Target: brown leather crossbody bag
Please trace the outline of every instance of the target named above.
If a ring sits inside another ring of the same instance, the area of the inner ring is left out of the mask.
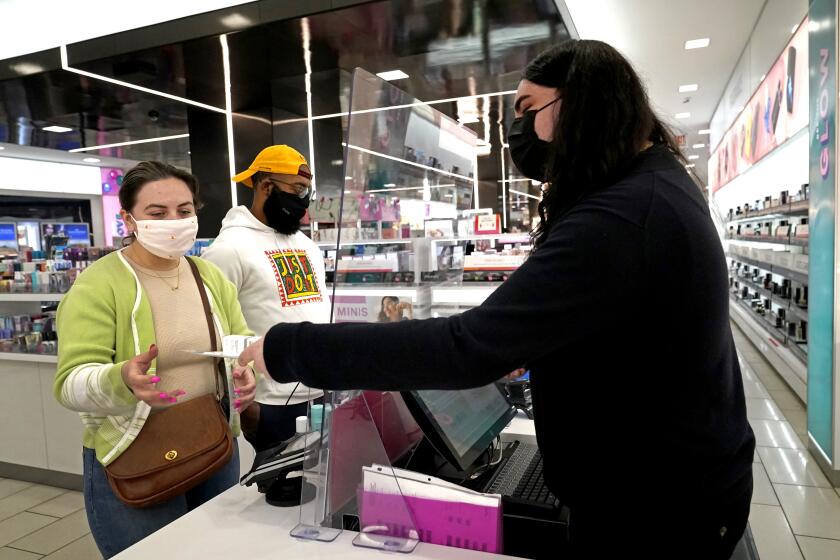
[[[216,393],[202,396],[149,415],[141,431],[129,447],[105,469],[112,490],[123,503],[133,507],[141,508],[163,503],[190,490],[206,480],[228,463],[233,454],[234,441],[223,407],[227,390],[226,373],[221,360],[217,360]],[[209,329],[212,350],[217,351],[217,337],[211,310],[203,282],[194,261],[186,258],[197,283]],[[219,375],[225,380],[224,389],[220,390]]]

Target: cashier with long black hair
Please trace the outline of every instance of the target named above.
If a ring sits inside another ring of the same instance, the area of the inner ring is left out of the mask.
[[[487,385],[524,363],[530,368],[537,437],[548,487],[570,510],[570,542],[575,558],[623,557],[728,559],[744,531],[750,507],[754,437],[747,421],[742,379],[729,322],[727,270],[722,248],[702,192],[689,176],[672,134],[655,116],[640,80],[627,60],[607,43],[571,39],[541,54],[527,66],[515,97],[516,117],[509,131],[510,152],[518,169],[529,178],[550,183],[542,199],[533,255],[480,306],[452,317],[384,324],[278,324],[239,358],[281,382],[300,381],[309,386],[327,389],[416,390],[455,390]]]

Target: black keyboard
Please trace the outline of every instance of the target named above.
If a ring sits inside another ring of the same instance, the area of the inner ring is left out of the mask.
[[[543,462],[541,454],[537,454],[531,461],[518,485],[512,494],[512,497],[532,502],[553,505],[558,501],[544,484],[543,475]]]
[[[525,503],[553,507],[558,507],[560,503],[544,484],[543,475],[543,462],[541,454],[536,446],[513,442],[511,446],[512,452],[495,477],[484,491],[490,493],[497,493],[521,503]]]

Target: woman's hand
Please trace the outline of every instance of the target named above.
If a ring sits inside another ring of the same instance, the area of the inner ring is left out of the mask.
[[[138,399],[153,407],[160,407],[177,403],[178,397],[185,395],[185,391],[180,389],[168,393],[157,391],[156,384],[160,381],[160,377],[147,375],[152,362],[158,355],[157,345],[151,345],[147,352],[139,354],[122,365],[121,372],[123,380],[126,385]]]
[[[243,368],[235,368],[233,373],[235,398],[234,405],[236,411],[241,413],[252,405],[255,399],[256,393],[256,380],[254,371],[250,365]]]
[[[505,380],[510,381],[517,379],[526,373],[527,369],[525,368],[519,368],[502,378]]]

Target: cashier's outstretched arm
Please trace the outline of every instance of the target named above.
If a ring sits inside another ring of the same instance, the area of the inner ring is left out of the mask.
[[[266,371],[278,382],[300,381],[310,387],[333,390],[352,389],[390,390],[461,389],[483,386],[558,349],[573,352],[578,345],[618,315],[607,301],[622,301],[640,287],[621,279],[643,259],[643,231],[608,212],[590,209],[572,212],[554,227],[548,240],[480,306],[453,317],[376,324],[356,323],[334,324],[286,323],[273,326],[260,343],[247,348],[239,364],[255,361],[255,368]]]

